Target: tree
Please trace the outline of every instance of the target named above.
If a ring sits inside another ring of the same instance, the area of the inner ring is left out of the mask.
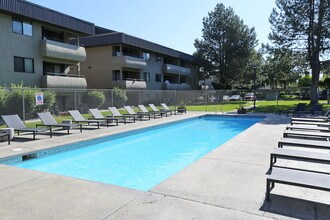
[[[311,103],[313,104],[318,102],[318,96],[317,89],[319,80],[321,65],[320,58],[328,53],[330,48],[330,0],[276,0],[277,9],[273,9],[269,20],[272,28],[272,32],[269,37],[275,47],[298,51],[298,50],[303,51],[308,61],[311,72],[312,79],[311,90]]]
[[[306,69],[304,65],[301,64],[305,62],[303,58],[300,53],[293,53],[293,51],[288,50],[280,48],[280,49],[271,48],[269,45],[263,45],[264,53],[268,54],[266,61],[262,68],[262,73],[265,78],[264,84],[268,85],[272,88],[282,88],[286,89],[290,85],[296,85],[297,82],[301,75],[306,74]]]
[[[229,88],[238,81],[243,78],[248,69],[253,72],[251,65],[250,59],[256,51],[254,49],[257,44],[256,35],[254,28],[249,29],[249,28],[234,12],[232,8],[226,8],[222,3],[216,5],[214,11],[208,13],[208,17],[204,17],[203,20],[202,39],[200,40],[196,39],[194,44],[196,49],[195,55],[203,66],[204,67],[204,71],[210,73],[216,81],[216,83],[220,84],[222,88]]]

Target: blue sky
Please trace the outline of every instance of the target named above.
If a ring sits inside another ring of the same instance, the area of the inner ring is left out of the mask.
[[[250,28],[255,27],[259,42],[259,46],[263,43],[267,43],[267,37],[270,31],[270,27],[268,19],[273,7],[275,7],[275,0],[223,0],[219,1],[211,0],[117,0],[95,0],[91,1],[73,0],[29,0],[32,2],[75,17],[92,22],[99,26],[122,32],[187,53],[192,54],[195,50],[193,43],[196,38],[201,39],[202,19],[208,16],[208,12],[213,11],[217,3],[222,3],[227,7],[232,7],[234,11]]]

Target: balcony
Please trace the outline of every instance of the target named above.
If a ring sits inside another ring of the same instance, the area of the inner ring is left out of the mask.
[[[60,60],[68,64],[75,64],[79,62],[85,61],[86,57],[86,51],[84,47],[81,47],[65,43],[50,40],[44,39],[40,42],[41,55],[45,58],[49,58],[53,59]]]
[[[178,66],[169,64],[164,64],[164,71],[165,73],[176,74],[185,75],[189,75],[191,74],[191,70],[188,68]]]
[[[114,56],[111,61],[112,65],[116,67],[117,68],[127,67],[126,68],[138,69],[140,70],[145,68],[146,66],[147,65],[145,60],[144,59],[130,56]]]
[[[69,88],[82,89],[86,89],[87,87],[87,82],[85,78],[81,77],[73,77],[66,75],[44,75],[41,80],[41,84],[43,88]]]
[[[131,79],[133,80],[125,80],[117,81],[113,81],[112,84],[114,87],[120,87],[126,89],[145,89],[147,88],[146,81],[137,80]]]
[[[188,84],[184,83],[179,84],[171,83],[163,83],[163,89],[166,90],[190,90],[191,88],[192,87]]]

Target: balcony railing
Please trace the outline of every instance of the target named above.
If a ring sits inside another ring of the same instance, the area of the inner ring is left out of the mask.
[[[127,80],[114,81],[112,82],[113,86],[120,87],[126,89],[145,89],[147,88],[146,81],[142,80],[134,79],[125,79]]]
[[[86,51],[84,47],[81,47],[65,43],[50,40],[46,39],[42,39],[40,43],[41,55],[46,58],[56,59],[57,60],[61,60],[69,64],[75,64],[79,62],[85,61],[86,57]]]
[[[191,70],[188,68],[178,66],[170,64],[164,64],[164,71],[165,73],[176,74],[185,75],[189,75],[191,74]]]
[[[190,90],[191,88],[192,87],[188,84],[184,83],[179,84],[171,83],[163,83],[163,89],[166,90]]]
[[[130,56],[116,56],[112,58],[112,65],[117,68],[121,68],[123,67],[135,69],[141,69],[139,70],[146,68],[147,65],[145,60],[144,59]]]
[[[46,75],[42,76],[42,84],[41,82],[42,87],[47,88],[69,88],[86,89],[87,87],[87,82],[85,78],[84,77],[80,77],[76,75],[73,75],[76,77],[73,77],[69,75],[57,75],[53,74],[55,75]]]

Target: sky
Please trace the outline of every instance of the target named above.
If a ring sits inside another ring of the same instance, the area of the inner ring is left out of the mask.
[[[259,44],[268,42],[267,38],[270,31],[270,26],[268,19],[272,10],[275,6],[275,0],[171,0],[92,0],[29,0],[29,1],[60,12],[70,15],[74,17],[94,23],[95,25],[131,35],[177,50],[186,53],[191,54],[196,51],[194,44],[194,39],[201,39],[203,26],[202,23],[204,17],[208,17],[208,12],[213,11],[217,3],[223,3],[226,8],[230,7],[234,9],[235,14],[239,16],[249,28],[255,27]]]

